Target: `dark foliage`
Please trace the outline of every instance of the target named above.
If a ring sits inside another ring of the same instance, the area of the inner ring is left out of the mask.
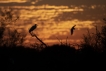
[[[91,69],[92,68],[98,69],[97,68],[97,67],[101,68],[98,66],[103,66],[103,64],[106,64],[106,60],[105,59],[106,54],[105,50],[104,52],[99,52],[95,51],[92,47],[80,48],[82,49],[77,50],[74,48],[69,46],[63,45],[54,45],[43,49],[40,51],[37,50],[32,48],[26,48],[22,46],[9,48],[7,47],[0,47],[0,61],[1,69],[9,71],[9,70],[12,71],[11,70],[15,71],[26,70],[30,71],[33,70],[42,70],[57,71],[57,69],[61,70],[65,70],[64,71],[68,69],[71,70],[77,67],[78,68],[82,69],[87,68]]]

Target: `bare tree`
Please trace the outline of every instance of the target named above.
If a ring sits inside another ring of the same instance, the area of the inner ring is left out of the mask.
[[[96,25],[95,28],[95,33],[90,33],[88,29],[88,31],[86,35],[85,33],[83,36],[83,42],[80,44],[82,45],[86,46],[84,45],[89,46],[90,46],[99,51],[104,51],[102,50],[106,49],[106,25],[104,25],[100,28],[102,29],[100,31]],[[106,22],[106,20],[104,18],[103,20]]]
[[[13,48],[13,46],[22,45],[23,41],[24,43],[24,37],[26,36],[24,36],[20,33],[16,30],[18,29],[12,28],[12,29],[11,31],[9,26],[8,28],[7,25],[12,25],[12,23],[14,23],[19,19],[19,15],[13,12],[15,11],[12,9],[7,9],[9,10],[5,9],[0,9],[0,46],[10,46],[8,47],[12,46]],[[4,32],[7,31],[6,33]]]

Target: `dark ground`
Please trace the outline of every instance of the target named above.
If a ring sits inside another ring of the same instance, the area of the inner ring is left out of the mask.
[[[89,47],[88,48],[84,48],[77,50],[76,49],[69,46],[63,45],[55,45],[42,49],[42,51],[39,51],[35,49],[29,48],[25,48],[21,46],[19,47],[11,47],[13,48],[5,47],[0,47],[0,64],[1,66],[0,71],[27,71],[25,70],[32,71],[32,70],[34,71],[38,70],[40,71],[42,70],[55,71],[59,70],[57,71],[63,70],[61,71],[74,70],[78,70],[76,69],[81,70],[92,70],[92,68],[96,70],[97,69],[105,69],[106,60],[105,56],[106,58],[106,53],[105,49],[103,52],[98,52],[93,49]]]

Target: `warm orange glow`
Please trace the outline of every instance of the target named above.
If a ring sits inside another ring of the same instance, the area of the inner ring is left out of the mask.
[[[26,2],[28,0],[0,0],[0,3],[5,3],[14,2],[23,3],[21,2]]]
[[[34,24],[36,23],[38,25],[36,29],[33,32],[46,43],[59,43],[59,41],[55,38],[57,37],[63,41],[64,42],[66,42],[66,38],[68,35],[69,39],[69,42],[80,42],[81,38],[79,37],[82,36],[85,32],[86,30],[84,29],[88,28],[92,31],[93,27],[94,29],[94,24],[97,23],[99,24],[102,23],[101,20],[97,20],[99,19],[106,16],[106,14],[104,13],[106,10],[106,5],[97,5],[93,4],[89,6],[85,5],[53,5],[47,4],[35,5],[41,1],[43,0],[35,0],[33,1],[29,0],[29,2],[27,0],[0,0],[0,3],[8,3],[8,4],[12,2],[21,3],[23,3],[27,2],[24,6],[6,6],[13,9],[19,13],[20,18],[14,23],[8,24],[8,22],[6,27],[12,27],[16,28],[20,31],[24,31],[25,34],[27,34],[25,43],[34,43],[35,41],[37,42],[36,38],[31,36],[28,32],[29,28]],[[71,37],[70,32],[70,28],[74,25],[76,25],[76,29],[74,34]],[[0,9],[1,7],[3,9],[7,7],[1,6]],[[29,3],[28,6],[26,4]],[[100,9],[99,11],[96,9]]]

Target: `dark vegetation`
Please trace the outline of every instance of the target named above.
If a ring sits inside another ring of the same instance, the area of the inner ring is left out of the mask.
[[[5,24],[7,23],[7,22],[11,24],[11,23],[17,21],[19,17],[15,15],[15,17],[13,17],[13,15],[11,12],[11,10],[2,12],[0,12],[0,71],[22,71],[29,70],[27,71],[36,70],[42,70],[57,71],[58,69],[63,71],[72,70],[72,69],[77,70],[77,69],[80,70],[93,69],[91,68],[99,69],[99,68],[103,69],[106,63],[106,27],[105,23],[104,26],[100,27],[103,29],[99,30],[98,29],[96,25],[95,28],[96,32],[92,34],[87,29],[88,33],[87,34],[83,36],[83,40],[81,44],[77,47],[79,47],[79,49],[75,49],[75,47],[71,45],[65,44],[60,44],[62,45],[56,44],[57,45],[48,46],[45,48],[44,48],[41,46],[33,45],[33,48],[28,48],[22,45],[23,41],[24,43],[24,37],[26,36],[22,36],[15,28],[12,30],[9,28],[7,28]],[[4,31],[8,30],[8,33],[5,35]],[[3,38],[7,35],[9,37],[5,38]],[[40,48],[41,50],[38,49]],[[102,68],[101,67],[102,65]]]

